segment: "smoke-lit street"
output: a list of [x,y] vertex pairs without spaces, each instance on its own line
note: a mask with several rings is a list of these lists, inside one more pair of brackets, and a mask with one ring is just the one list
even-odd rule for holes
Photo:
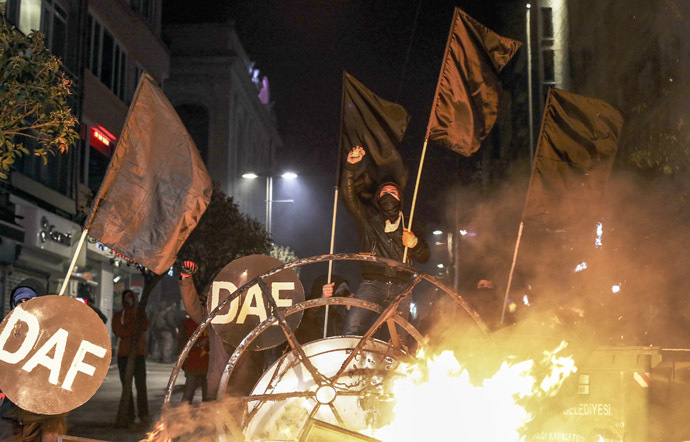
[[0,442],[64,441],[393,442],[450,440],[481,442],[684,442],[690,440],[690,272],[690,33],[690,0],[382,0],[370,1],[0,0]]

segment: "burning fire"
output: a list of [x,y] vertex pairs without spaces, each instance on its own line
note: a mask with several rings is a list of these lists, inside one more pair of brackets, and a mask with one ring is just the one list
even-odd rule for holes
[[172,439],[168,436],[166,430],[165,425],[162,421],[158,421],[154,426],[151,432],[147,433],[147,439],[144,440],[147,442],[172,442]]
[[[498,372],[478,385],[473,384],[467,370],[460,365],[451,351],[446,351],[435,357],[426,358],[420,354],[417,364],[408,367],[408,376],[394,383],[392,392],[397,402],[393,409],[394,418],[391,424],[372,431],[372,436],[384,442],[406,440],[447,440],[451,434],[453,440],[493,441],[515,441],[524,440],[520,430],[535,417],[523,406],[528,398],[539,399],[555,395],[566,378],[576,371],[573,359],[556,355],[567,345],[564,341],[554,352],[545,352],[541,361],[528,360],[515,363],[504,362]],[[536,376],[535,372],[544,373],[544,377]]]

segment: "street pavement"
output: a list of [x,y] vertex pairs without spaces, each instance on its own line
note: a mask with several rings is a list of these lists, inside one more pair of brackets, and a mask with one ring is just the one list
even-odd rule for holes
[[[67,418],[67,435],[106,441],[119,442],[131,442],[146,439],[148,433],[159,418],[168,381],[175,363],[166,364],[147,360],[146,364],[147,374],[147,388],[149,407],[152,423],[146,425],[138,421],[128,428],[115,428],[114,424],[116,417],[122,389],[116,364],[111,365],[103,384],[92,398],[80,407],[70,412]],[[182,371],[177,379],[176,386],[171,402],[176,405],[180,402],[182,395],[182,387],[186,379]],[[195,403],[200,401],[200,390],[195,399]]]

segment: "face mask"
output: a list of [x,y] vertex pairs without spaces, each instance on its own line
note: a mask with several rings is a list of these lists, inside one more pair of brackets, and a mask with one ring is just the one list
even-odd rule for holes
[[380,198],[378,200],[378,204],[381,209],[383,213],[387,218],[391,220],[397,217],[400,211],[400,202],[393,195],[389,194],[385,194]]

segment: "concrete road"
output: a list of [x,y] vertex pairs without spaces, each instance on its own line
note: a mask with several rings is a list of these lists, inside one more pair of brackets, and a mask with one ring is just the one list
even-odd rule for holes
[[[111,366],[103,383],[97,392],[88,402],[69,413],[67,420],[68,428],[67,435],[106,441],[121,442],[130,442],[145,439],[152,426],[159,418],[165,392],[174,364],[165,364],[146,360],[149,409],[153,422],[150,426],[138,422],[125,429],[114,428],[114,424],[121,394],[121,386],[116,364]],[[176,404],[180,402],[182,395],[182,387],[185,381],[183,371],[178,378],[172,403]],[[199,402],[201,395],[199,390],[195,402]]]

